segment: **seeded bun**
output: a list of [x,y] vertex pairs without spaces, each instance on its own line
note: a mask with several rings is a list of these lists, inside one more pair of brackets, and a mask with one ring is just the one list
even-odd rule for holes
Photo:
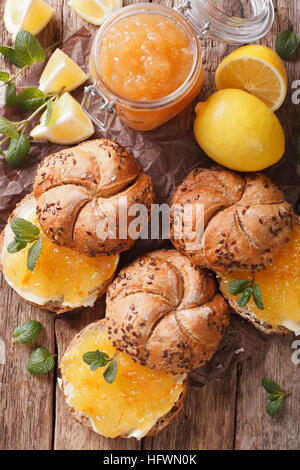
[[229,322],[229,308],[225,300],[217,291],[217,285],[212,274],[193,265],[188,258],[174,250],[160,250],[144,255],[122,270],[108,289],[106,303],[106,317],[109,337],[116,348],[125,352],[138,362],[151,368],[172,374],[187,373],[203,365],[210,360],[216,351]]
[[[188,385],[186,379],[183,384],[183,390],[178,400],[170,411],[166,415],[162,416],[148,433],[147,436],[152,436],[158,433],[170,423],[180,412],[182,408],[185,397],[186,397]],[[92,425],[90,418],[85,414],[78,410],[76,410],[68,404],[68,398],[66,392],[66,380],[62,374],[60,385],[65,397],[67,405],[73,417],[77,421],[81,424],[99,433]],[[69,345],[65,353],[65,355],[80,338],[84,333],[91,329],[102,330],[102,329],[106,330],[107,327],[104,319],[92,323],[85,328],[79,333],[75,336]],[[121,435],[117,437],[126,438],[131,437],[127,435]]]
[[[126,214],[128,227],[134,216],[129,216],[128,211],[133,204],[144,204],[147,208],[149,217],[151,205],[154,200],[154,191],[150,177],[143,172],[131,153],[114,141],[103,139],[85,142],[73,148],[60,151],[43,159],[38,168],[34,183],[34,194],[37,201],[37,216],[44,233],[56,243],[90,255],[109,253],[115,254],[128,249],[134,244],[134,240],[127,235],[120,234],[119,221],[119,203],[122,207],[125,196],[127,199],[128,209]],[[115,226],[114,238],[105,236],[108,229],[113,230]],[[141,222],[140,231],[144,227]]]
[[[34,211],[35,205],[35,201],[33,193],[31,193],[21,200],[12,213],[9,218],[6,226],[1,233],[0,238],[0,270],[3,271],[2,260],[3,250],[7,249],[7,241],[5,240],[5,236],[6,232],[9,228],[11,221],[14,217],[22,217],[23,208],[29,205]],[[59,314],[78,309],[84,306],[68,307],[63,305],[63,299],[51,301],[41,304],[29,300],[25,298],[26,294],[21,291],[15,287],[11,281],[3,275],[8,283],[22,299],[29,304],[42,309],[54,312],[54,313]],[[97,296],[95,302],[103,296],[111,282],[114,277],[114,273],[110,278],[103,282],[98,287],[97,292]]]
[[[294,220],[294,214],[292,206],[285,201],[283,193],[265,176],[260,173],[241,176],[237,173],[220,168],[204,169],[199,168],[192,171],[175,192],[172,199],[172,205],[177,205],[177,209],[173,210],[171,214],[171,241],[180,252],[186,254],[194,263],[202,268],[207,268],[221,274],[227,272],[243,269],[257,271],[272,263],[273,257],[284,243],[288,242],[292,231]],[[186,230],[183,236],[176,238],[176,233],[183,223],[182,207],[196,207],[196,204],[202,204],[204,209],[204,231],[200,236],[192,250],[188,247],[194,236]],[[196,231],[196,219],[195,210],[191,215],[192,225],[190,231]]]
[[[249,306],[249,305],[243,308],[239,307],[236,300],[231,298],[228,294],[227,289],[222,288],[222,284],[220,282],[220,288],[224,296],[234,311],[254,325],[258,329],[264,333],[270,335],[279,335],[277,334],[283,335],[290,334],[291,330],[281,325],[273,326],[266,322],[262,322],[256,318],[256,316]],[[300,216],[295,216],[295,223],[300,225]],[[222,276],[217,276],[221,279]]]

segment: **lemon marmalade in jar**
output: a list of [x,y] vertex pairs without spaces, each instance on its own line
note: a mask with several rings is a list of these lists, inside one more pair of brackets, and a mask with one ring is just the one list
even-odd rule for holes
[[[152,3],[139,3],[122,8],[109,17],[99,30],[94,40],[90,58],[90,75],[95,84],[86,89],[83,106],[100,129],[105,132],[111,123],[116,112],[130,127],[139,130],[151,130],[163,124],[177,114],[196,98],[200,91],[203,82],[204,72],[201,55],[201,40],[207,34],[226,41],[240,43],[251,42],[263,36],[270,29],[274,16],[273,6],[271,0],[249,0],[249,18],[237,18],[224,12],[213,2],[206,0],[186,0],[178,9],[171,9]],[[106,110],[104,123],[87,111],[92,99],[87,95],[98,96],[101,100],[100,110]]]

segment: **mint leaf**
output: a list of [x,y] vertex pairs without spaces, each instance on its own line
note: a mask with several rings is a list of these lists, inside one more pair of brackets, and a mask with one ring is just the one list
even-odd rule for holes
[[12,138],[9,145],[6,155],[6,159],[9,165],[16,168],[21,166],[25,161],[29,151],[30,147],[29,140],[25,134],[21,134],[18,138]]
[[16,124],[3,117],[0,117],[0,133],[10,138],[18,138],[19,135],[17,131],[17,128]]
[[5,82],[7,82],[10,78],[10,74],[6,72],[0,72],[0,81]]
[[34,111],[44,104],[46,100],[44,93],[40,90],[36,88],[28,88],[24,90],[17,96],[16,101],[16,103],[21,109]]
[[86,364],[90,365],[95,361],[97,361],[98,357],[97,351],[100,352],[97,350],[95,351],[91,351],[86,353],[82,356],[83,360]]
[[10,243],[9,244],[7,247],[7,251],[11,254],[15,253],[23,249],[27,246],[27,243],[28,242],[16,239]]
[[44,374],[50,371],[54,367],[55,363],[54,357],[47,348],[40,347],[31,354],[27,363],[27,369],[29,373],[35,375]]
[[45,119],[44,124],[46,126],[50,123],[53,113],[54,106],[54,102],[53,101],[49,101],[47,107]]
[[101,368],[101,366],[97,360],[95,361],[90,365],[90,369],[93,371],[97,370],[100,366]]
[[99,350],[94,350],[96,351],[92,351],[85,353],[82,357],[84,362],[89,365],[91,370],[94,371],[101,367],[105,367],[108,363],[109,365],[103,374],[105,379],[108,383],[112,383],[115,379],[117,372],[117,364],[115,359],[111,358],[108,354],[104,352],[100,352]]
[[23,66],[30,65],[40,61],[43,61],[45,57],[45,52],[43,48],[37,39],[30,33],[27,31],[23,30],[18,32],[15,41],[15,55],[18,62],[23,64]]
[[228,292],[232,295],[237,295],[241,293],[248,287],[251,285],[251,281],[243,280],[233,280],[235,281],[231,281],[228,287]]
[[291,31],[287,30],[282,32],[281,32],[277,38],[276,43],[276,48],[275,46],[276,51],[281,58],[285,60],[289,60],[293,54],[294,54],[298,47],[299,43],[299,38],[297,34]]
[[253,293],[253,289],[251,288],[246,288],[238,299],[237,302],[239,307],[243,308],[248,304]]
[[264,310],[264,305],[262,299],[262,295],[261,290],[259,285],[255,283],[253,283],[253,298],[256,305],[260,310]]
[[104,352],[101,352],[98,350],[94,351],[91,351],[86,353],[82,356],[83,360],[86,364],[90,365],[90,369],[94,371],[100,367],[104,367],[106,365],[112,360],[109,356],[109,355]]
[[264,378],[262,380],[262,384],[266,391],[270,394],[280,394],[282,391],[279,385],[270,379]]
[[110,384],[112,384],[114,381],[116,377],[117,373],[117,369],[118,369],[116,360],[114,358],[111,363],[108,366],[103,374],[103,376],[106,382]]
[[27,267],[29,271],[34,271],[35,268],[40,255],[42,250],[43,244],[42,238],[40,238],[28,249]]
[[28,242],[34,241],[40,234],[40,232],[39,228],[27,220],[26,220],[22,218],[16,217],[12,219],[11,224],[11,228],[13,232],[16,237],[17,238],[22,240]]
[[267,412],[269,415],[273,417],[280,409],[282,407],[283,401],[283,397],[279,397],[274,401],[269,401],[267,405]]
[[6,106],[11,107],[12,107],[15,105],[16,101],[16,86],[14,82],[11,82],[6,85],[5,100],[5,102]]
[[35,320],[30,320],[25,322],[24,322],[17,326],[14,331],[14,335],[13,342],[18,342],[24,344],[30,343],[31,342],[42,332],[43,328],[42,324],[39,322]]
[[14,65],[19,68],[23,68],[25,64],[23,64],[23,62],[17,58],[15,49],[5,46],[0,46],[0,53]]

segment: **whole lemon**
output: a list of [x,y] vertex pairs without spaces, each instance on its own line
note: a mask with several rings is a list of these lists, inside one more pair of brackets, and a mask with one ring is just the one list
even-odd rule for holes
[[283,129],[277,117],[262,101],[246,92],[238,89],[223,89],[210,96],[207,101],[198,103],[196,110],[196,117],[194,125],[194,132],[196,140],[209,157],[225,167],[239,171],[258,171],[266,168],[279,161],[285,150],[285,137]]

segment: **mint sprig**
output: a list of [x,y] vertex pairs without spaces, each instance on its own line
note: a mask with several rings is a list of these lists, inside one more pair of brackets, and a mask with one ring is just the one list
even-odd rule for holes
[[271,379],[263,378],[262,381],[262,385],[268,393],[269,394],[268,398],[267,411],[268,414],[273,417],[281,408],[283,404],[284,398],[290,395],[292,393],[282,391],[281,387],[275,382]]
[[29,248],[28,252],[27,261],[27,269],[33,272],[35,268],[43,247],[43,242],[41,237],[39,228],[30,222],[22,218],[17,217],[12,219],[11,224],[11,228],[14,234],[15,238],[7,247],[7,251],[12,254],[17,252],[25,248],[29,242],[34,244]]
[[259,285],[253,281],[243,280],[234,280],[229,283],[228,292],[232,295],[237,296],[235,295],[242,294],[237,298],[237,303],[239,307],[244,308],[249,302],[252,296],[258,309],[264,310],[264,305],[263,303],[261,290]]
[[293,55],[296,51],[299,45],[299,38],[297,34],[291,31],[287,30],[285,30],[279,34],[276,41],[276,45],[275,47],[276,51],[281,58],[285,60],[289,60]]
[[[16,168],[21,166],[27,157],[30,149],[30,144],[25,132],[29,122],[45,108],[50,109],[50,103],[59,96],[63,90],[61,90],[54,94],[46,96],[42,91],[36,88],[28,88],[17,94],[15,81],[26,69],[36,63],[44,60],[47,52],[60,43],[54,44],[45,50],[34,36],[27,31],[24,30],[17,33],[14,48],[0,45],[0,53],[15,66],[20,69],[16,74],[12,75],[4,71],[0,71],[0,86],[5,86],[5,103],[7,107],[12,107],[16,105],[24,110],[34,111],[34,113],[26,119],[18,122],[13,122],[4,118],[0,118],[0,132],[4,137],[0,142],[0,155],[4,155],[9,165]],[[6,155],[3,151],[2,146],[6,141],[10,141]],[[1,120],[7,121],[2,123]]]
[[107,353],[101,352],[97,349],[98,350],[87,352],[82,356],[83,360],[86,364],[90,365],[90,368],[93,372],[99,368],[109,366],[105,370],[103,374],[104,379],[107,383],[112,384],[116,378],[117,372],[117,363],[114,357],[110,357]]

